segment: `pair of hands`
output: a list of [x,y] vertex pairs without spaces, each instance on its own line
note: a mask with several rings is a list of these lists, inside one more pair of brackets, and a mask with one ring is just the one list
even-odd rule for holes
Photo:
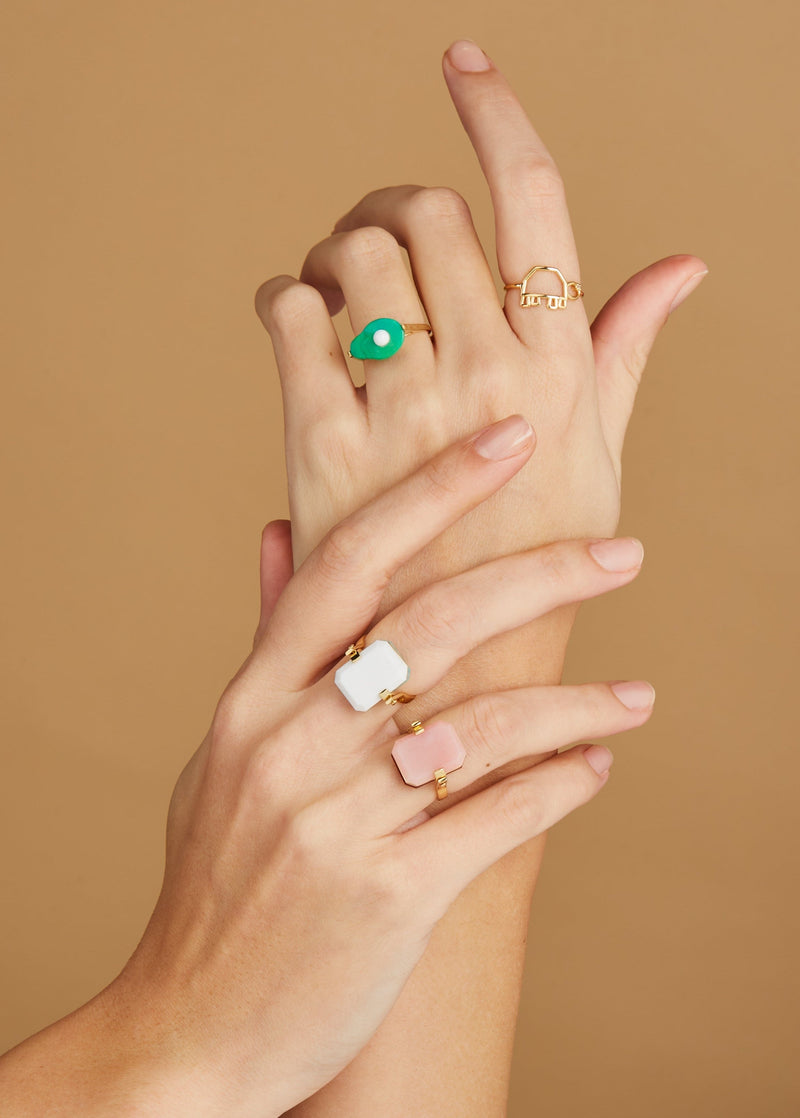
[[[589,326],[580,300],[560,312],[521,308],[513,290],[502,308],[465,200],[448,188],[405,186],[376,191],[363,198],[307,256],[299,280],[279,275],[259,288],[255,305],[273,341],[283,388],[291,520],[268,524],[262,540],[261,614],[251,653],[219,701],[209,733],[175,785],[168,821],[166,870],[162,892],[139,947],[112,987],[114,1020],[158,1087],[158,1101],[172,1114],[278,1115],[331,1080],[362,1048],[391,1008],[441,916],[467,883],[509,850],[545,829],[604,787],[611,755],[599,745],[548,756],[562,745],[639,726],[649,716],[653,690],[646,684],[518,688],[448,704],[445,681],[456,662],[498,635],[545,624],[555,610],[629,582],[638,572],[642,549],[634,540],[596,543],[614,532],[618,516],[621,443],[645,360],[671,306],[704,269],[695,256],[672,256],[631,277]],[[504,282],[517,282],[534,262],[555,263],[570,280],[581,279],[559,172],[498,69],[462,70],[470,49],[456,44],[443,62],[445,79],[489,183],[496,219],[498,264]],[[442,718],[455,726],[467,750],[465,765],[449,777],[449,799],[434,806],[431,788],[404,785],[389,754],[397,732],[388,706],[357,714],[348,706],[331,679],[346,646],[363,633],[395,644],[412,668],[407,687]],[[330,317],[346,304],[354,334],[376,316],[431,323],[435,336],[412,335],[389,363],[367,362],[365,386],[354,387]]]
[[[397,734],[389,707],[381,703],[364,713],[352,710],[333,682],[344,648],[356,635],[389,640],[412,666],[408,688],[427,693],[471,648],[554,609],[626,584],[638,574],[643,550],[636,539],[562,541],[497,559],[423,587],[373,625],[376,609],[392,576],[427,545],[510,482],[531,457],[535,437],[522,416],[512,416],[456,443],[330,530],[276,597],[268,592],[261,631],[251,656],[221,698],[207,738],[178,781],[169,811],[165,884],[143,940],[117,984],[123,1002],[140,1005],[147,990],[151,1055],[167,1062],[170,1114],[179,1099],[191,1098],[193,1114],[280,1115],[335,1077],[366,1044],[395,1002],[439,919],[468,882],[509,851],[544,830],[597,793],[608,778],[611,753],[600,745],[577,746],[545,761],[547,753],[586,736],[603,736],[641,725],[649,716],[654,692],[648,683],[522,688],[480,695],[441,712],[466,747],[465,764],[448,777],[449,794],[435,818],[428,818],[433,786],[407,787],[390,757]],[[526,768],[472,795],[476,779],[522,758]]]

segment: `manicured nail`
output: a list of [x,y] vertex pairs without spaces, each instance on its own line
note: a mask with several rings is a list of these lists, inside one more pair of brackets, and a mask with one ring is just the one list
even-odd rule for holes
[[456,69],[463,72],[472,72],[485,71],[491,68],[491,62],[482,50],[474,41],[466,39],[456,41],[449,47],[447,52],[449,60]]
[[654,705],[655,697],[655,690],[649,682],[639,681],[618,681],[610,685],[611,689],[623,704],[631,710],[640,711],[648,710]]
[[623,572],[641,566],[643,560],[644,550],[641,541],[635,538],[617,538],[606,540],[599,540],[589,545],[589,550],[596,562],[607,571],[614,572]]
[[592,744],[584,751],[583,755],[586,760],[598,775],[604,775],[610,768],[613,763],[614,758],[612,753],[607,747],[596,744]]
[[522,415],[512,415],[483,429],[471,440],[476,451],[485,459],[500,460],[507,459],[520,453],[530,445],[534,437],[533,428]]
[[691,276],[678,291],[669,309],[669,313],[672,313],[694,290],[708,273],[708,269],[696,273]]

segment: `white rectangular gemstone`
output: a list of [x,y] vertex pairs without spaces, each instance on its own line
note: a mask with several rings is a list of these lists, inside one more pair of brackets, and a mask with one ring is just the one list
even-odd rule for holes
[[334,678],[336,685],[355,710],[362,711],[368,710],[380,701],[380,690],[394,691],[409,678],[409,667],[387,640],[376,640],[366,645],[357,658],[348,661],[336,671]]

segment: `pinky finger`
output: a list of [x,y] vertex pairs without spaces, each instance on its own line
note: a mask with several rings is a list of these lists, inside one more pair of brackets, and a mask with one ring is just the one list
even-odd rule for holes
[[262,531],[260,558],[260,616],[254,639],[254,646],[258,643],[274,609],[276,603],[293,573],[293,558],[291,536],[291,522],[287,520],[276,520],[268,523]]
[[361,416],[365,409],[352,379],[325,300],[319,291],[287,274],[280,274],[261,284],[254,297],[255,309],[271,340],[281,384],[286,427],[303,433],[306,440],[310,439],[309,426],[314,423],[330,425],[336,417],[351,413]]
[[399,835],[403,851],[412,866],[425,865],[424,884],[433,887],[434,903],[440,910],[434,918],[439,919],[462,890],[475,878],[514,848],[545,831],[574,810],[591,800],[607,783],[613,755],[606,746],[580,744],[550,759],[508,777],[440,812],[430,820]]

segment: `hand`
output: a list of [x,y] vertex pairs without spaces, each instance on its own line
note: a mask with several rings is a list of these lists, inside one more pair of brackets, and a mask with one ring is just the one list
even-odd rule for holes
[[[460,891],[489,865],[594,796],[605,783],[611,755],[601,746],[579,746],[530,768],[535,757],[587,736],[603,736],[638,726],[648,718],[653,692],[647,683],[533,688],[476,697],[441,713],[463,741],[467,760],[448,777],[451,793],[431,820],[432,784],[414,787],[404,784],[390,755],[396,735],[389,705],[355,713],[333,682],[345,647],[359,635],[391,641],[412,669],[405,689],[425,693],[472,647],[565,603],[597,595],[630,582],[640,570],[641,546],[635,541],[570,540],[505,557],[427,586],[370,627],[388,581],[401,566],[507,483],[530,458],[534,442],[529,426],[517,415],[494,425],[476,439],[460,440],[335,527],[293,575],[285,521],[268,525],[264,533],[262,614],[252,652],[221,697],[207,737],[178,780],[170,806],[164,886],[140,945],[113,987],[121,1021],[160,1070],[159,1092],[171,1114],[277,1115],[318,1090],[352,1060],[386,1016],[423,951],[433,928]],[[460,796],[483,772],[524,758],[528,767],[476,794]],[[169,1093],[165,1068],[186,1085]]]
[[[333,234],[309,250],[298,281],[282,274],[261,285],[255,307],[272,339],[283,391],[292,542],[298,565],[333,523],[404,475],[453,438],[512,411],[528,415],[538,433],[538,454],[509,485],[414,556],[395,575],[378,610],[385,613],[423,583],[489,559],[559,538],[613,534],[618,521],[623,438],[647,356],[677,294],[688,295],[690,278],[706,268],[698,257],[676,254],[632,276],[607,302],[590,327],[580,298],[560,310],[520,306],[519,290],[508,291],[501,308],[488,262],[473,226],[467,202],[451,188],[404,185],[372,191],[337,222]],[[494,206],[499,273],[504,282],[518,282],[535,263],[555,264],[569,281],[582,279],[559,171],[502,74],[493,66],[481,72],[459,72],[450,59],[466,57],[458,45],[443,60],[444,77],[486,177]],[[353,335],[375,317],[390,316],[407,323],[430,321],[435,335],[412,334],[392,358],[365,361],[365,385],[355,389],[331,317],[346,304]],[[504,657],[505,685],[528,680],[533,649],[564,644],[574,612],[570,608],[504,639],[504,646],[517,642],[515,654]],[[484,650],[478,678],[484,681],[498,649]],[[540,273],[541,290],[557,291]],[[403,250],[407,251],[413,277],[407,272]]]

